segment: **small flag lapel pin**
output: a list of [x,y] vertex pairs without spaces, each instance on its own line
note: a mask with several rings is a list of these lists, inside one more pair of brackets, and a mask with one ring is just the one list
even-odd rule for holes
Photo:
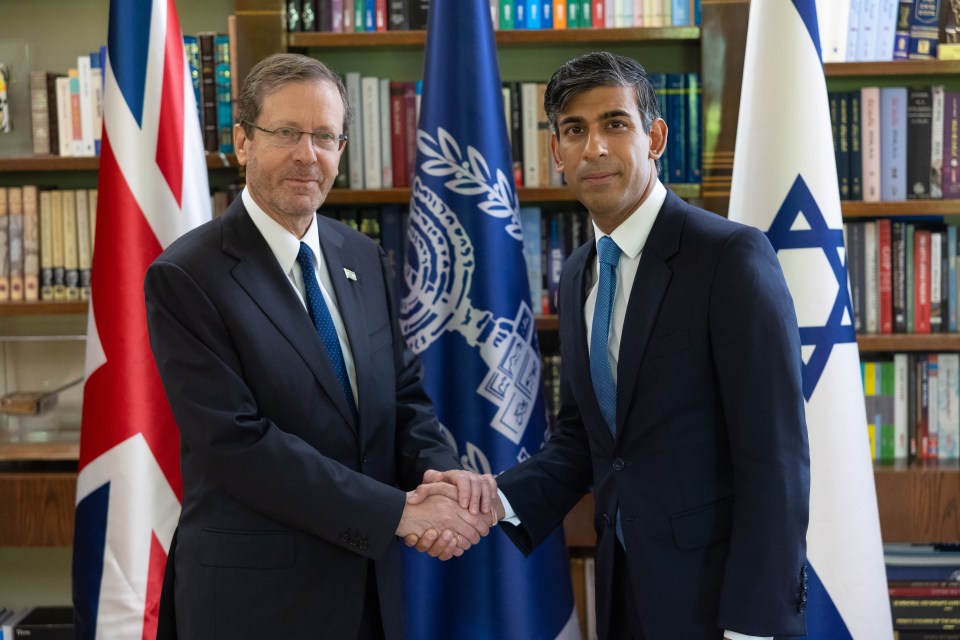
[[343,269],[345,275],[348,280],[357,281],[357,277],[355,272],[347,268]]

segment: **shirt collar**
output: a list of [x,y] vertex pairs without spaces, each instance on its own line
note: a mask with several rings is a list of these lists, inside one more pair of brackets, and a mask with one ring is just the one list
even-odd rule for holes
[[322,255],[319,244],[318,228],[314,217],[303,238],[299,239],[292,233],[267,215],[251,196],[245,187],[241,193],[243,203],[253,222],[264,238],[285,273],[289,275],[297,258],[301,241],[308,245],[312,251],[318,266],[322,259]]
[[[643,248],[658,214],[665,200],[668,191],[658,179],[650,194],[631,215],[626,218],[610,235],[626,257],[632,260],[637,258]],[[593,226],[594,230],[595,242],[605,235],[594,222]]]

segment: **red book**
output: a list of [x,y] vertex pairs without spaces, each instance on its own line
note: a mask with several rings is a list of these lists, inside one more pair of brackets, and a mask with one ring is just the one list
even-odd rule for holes
[[592,7],[593,7],[592,16],[592,28],[605,28],[605,15],[607,0],[593,0]]
[[416,82],[406,82],[404,91],[406,122],[406,130],[411,134],[407,136],[406,150],[407,154],[407,184],[412,186],[413,182],[413,177],[416,167],[416,133],[418,129],[417,99]]
[[893,333],[893,318],[892,253],[892,227],[890,218],[878,219],[878,257],[879,321],[880,333]]
[[914,241],[915,245],[914,259],[915,279],[914,286],[915,316],[914,331],[918,334],[929,334],[931,330],[930,317],[930,231],[918,229],[915,233]]
[[375,0],[375,31],[379,32],[383,32],[387,31],[387,0]]
[[407,164],[407,129],[404,98],[405,82],[391,81],[389,86],[391,141],[391,150],[393,181],[393,187],[410,187],[409,172]]

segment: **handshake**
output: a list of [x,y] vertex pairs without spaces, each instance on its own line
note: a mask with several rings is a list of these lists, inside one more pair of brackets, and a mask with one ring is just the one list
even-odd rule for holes
[[462,470],[440,471],[428,470],[424,475],[423,484],[407,494],[407,499],[396,534],[404,539],[405,544],[442,561],[460,556],[473,545],[478,543],[504,516],[504,508],[498,496],[495,478],[489,474],[481,475]]

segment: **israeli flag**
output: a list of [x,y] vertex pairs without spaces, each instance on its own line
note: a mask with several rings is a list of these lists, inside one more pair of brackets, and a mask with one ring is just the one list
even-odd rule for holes
[[[425,386],[436,407],[437,414],[465,467],[480,473],[500,473],[540,449],[546,435],[545,410],[541,390],[541,364],[522,246],[522,237],[491,17],[488,0],[446,0],[431,3],[426,43],[426,59],[417,143],[417,162],[412,193],[401,323],[405,337],[425,365]],[[568,554],[560,529],[526,559],[506,537],[495,531],[463,556],[444,563],[411,551],[405,559],[407,637],[419,639],[580,638],[572,594]]]
[[814,0],[751,2],[729,213],[729,218],[764,229],[778,255],[796,306],[802,345],[803,381],[811,460],[810,520],[807,539],[810,570],[807,638],[826,639],[886,640],[893,637],[871,457],[869,449],[858,349],[854,329],[832,136]]

